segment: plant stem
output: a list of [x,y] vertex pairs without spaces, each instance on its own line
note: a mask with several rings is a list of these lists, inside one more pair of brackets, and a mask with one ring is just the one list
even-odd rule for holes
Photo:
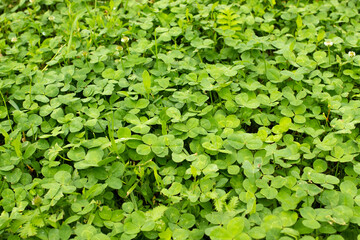
[[264,63],[265,73],[266,75],[267,71],[267,65],[265,57],[264,46],[263,42],[262,44],[262,55]]
[[201,63],[203,63],[202,59],[198,50],[197,54]]
[[13,131],[10,118],[6,102],[4,97],[1,91],[0,90],[0,94],[2,98],[4,105],[6,109],[7,116],[9,123],[11,131],[13,132]]
[[339,64],[339,70],[337,76],[338,77],[342,76],[341,75],[342,64],[340,62]]
[[209,91],[209,93],[212,106],[214,102],[213,101],[212,91]]
[[338,173],[339,162],[337,162],[335,173],[335,177],[337,177]]

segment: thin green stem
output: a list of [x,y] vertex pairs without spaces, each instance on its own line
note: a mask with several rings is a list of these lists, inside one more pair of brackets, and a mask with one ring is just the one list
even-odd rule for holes
[[202,57],[201,56],[198,50],[197,54],[201,63],[203,63]]
[[262,55],[264,63],[265,73],[266,75],[267,69],[267,65],[265,55],[263,42],[262,44]]
[[177,48],[176,37],[173,39],[175,50],[177,50]]
[[128,42],[124,43],[126,44],[126,48],[127,50],[129,56],[130,54],[130,52]]
[[0,94],[2,98],[4,105],[6,109],[7,116],[9,123],[11,131],[13,131],[10,118],[6,102],[4,97],[1,91],[0,90]]
[[59,154],[58,155],[62,160],[71,161],[70,159],[64,157]]
[[[3,189],[6,182],[4,179],[1,184],[0,191],[1,193]],[[4,177],[3,176],[3,178],[4,178]]]
[[337,162],[335,173],[335,177],[339,176],[338,175],[339,162]]
[[138,210],[138,206],[134,195],[132,191],[130,194],[130,198],[133,204],[136,211]]
[[214,102],[213,101],[212,91],[209,91],[210,99],[212,106]]
[[[55,54],[50,60],[49,62],[53,60],[54,60],[54,59],[59,53],[63,48],[65,45],[62,45]],[[47,69],[48,65],[47,63],[45,66],[41,71],[43,72]]]
[[341,75],[342,64],[339,64],[339,70],[337,76],[338,77],[342,76]]

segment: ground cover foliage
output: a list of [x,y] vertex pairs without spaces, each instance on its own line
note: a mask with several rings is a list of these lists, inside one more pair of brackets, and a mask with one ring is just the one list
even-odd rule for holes
[[0,88],[1,92],[0,121],[0,196],[0,233],[1,239],[207,239],[304,239],[359,239],[360,212],[359,175],[360,76],[358,51],[360,23],[358,12],[360,1],[288,1],[262,0],[216,1],[201,0],[121,1],[4,0],[0,4]]

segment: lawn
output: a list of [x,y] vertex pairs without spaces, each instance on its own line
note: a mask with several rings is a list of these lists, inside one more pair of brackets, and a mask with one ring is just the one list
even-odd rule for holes
[[360,0],[236,0],[109,0],[2,0],[0,7],[0,239],[99,240],[131,239],[192,240],[248,240],[255,239],[278,240],[360,240],[360,137],[359,133],[360,113]]

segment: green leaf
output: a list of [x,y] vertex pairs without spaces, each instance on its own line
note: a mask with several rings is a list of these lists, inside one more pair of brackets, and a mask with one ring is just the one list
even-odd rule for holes
[[227,229],[221,227],[217,227],[213,229],[210,234],[211,239],[218,240],[229,240],[233,239],[231,233],[229,233]]
[[134,204],[131,202],[125,202],[124,204],[123,202],[122,209],[127,213],[131,213],[134,209]]
[[21,144],[21,136],[19,133],[16,138],[11,142],[11,145],[14,146],[15,152],[18,157],[22,157]]
[[119,139],[126,139],[131,137],[131,130],[128,128],[124,127],[120,127],[117,132],[117,135]]
[[72,231],[71,227],[65,224],[63,224],[59,229],[59,233],[60,237],[62,240],[69,239],[72,233]]
[[72,76],[74,73],[74,69],[75,69],[73,65],[69,65],[71,66],[66,66],[62,68],[61,67],[61,71],[64,75],[68,74]]
[[174,230],[172,236],[174,240],[177,240],[188,239],[189,233],[189,231],[184,229],[183,229],[178,228]]
[[246,147],[251,150],[261,149],[260,148],[262,147],[263,143],[258,137],[254,137],[254,136],[252,137],[247,140],[246,141]]
[[292,122],[290,118],[286,117],[284,117],[280,119],[279,124],[279,125],[274,126],[272,130],[275,134],[280,134],[286,132],[287,132],[290,127],[291,123]]
[[306,219],[315,219],[316,217],[316,213],[314,209],[310,207],[304,207],[306,208],[301,208],[300,210],[300,214]]
[[240,104],[242,106],[252,109],[258,108],[260,104],[261,103],[257,100],[256,96],[250,93],[239,93],[235,98],[236,103]]
[[91,239],[96,233],[97,232],[95,227],[91,225],[85,224],[78,224],[75,229],[74,231],[76,235],[80,238],[87,239]]
[[136,151],[138,154],[143,155],[147,155],[151,153],[151,149],[150,146],[143,144],[141,144],[137,146]]
[[176,182],[174,182],[169,189],[163,189],[162,192],[167,196],[171,196],[179,194],[182,188],[182,185],[180,183]]
[[276,197],[278,193],[278,191],[274,188],[269,187],[261,189],[260,193],[264,195],[267,199],[272,199],[276,198]]
[[151,78],[148,71],[146,70],[144,70],[142,74],[143,82],[146,93],[149,94],[151,93]]
[[14,192],[10,189],[5,189],[1,194],[2,198],[1,202],[0,202],[2,206],[6,212],[11,212],[12,210],[15,206]]
[[282,223],[281,219],[277,216],[273,215],[270,214],[270,215],[265,216],[261,225],[266,231],[268,231],[272,229],[281,229],[282,227]]
[[99,118],[100,114],[100,111],[96,108],[88,108],[87,110],[86,108],[84,112],[90,117],[95,119]]
[[93,237],[92,235],[92,239],[97,240],[110,240],[110,237],[102,233],[99,233],[95,234]]
[[319,42],[324,39],[326,34],[324,30],[320,30],[318,34],[317,35],[317,42]]
[[102,77],[106,79],[114,79],[114,77],[115,71],[111,68],[107,68],[106,70],[102,72]]
[[282,82],[282,80],[280,76],[280,72],[277,68],[273,67],[272,67],[268,69],[267,68],[266,76],[271,82],[276,83]]
[[303,25],[301,15],[300,17],[300,13],[297,17],[296,21],[297,29],[300,30],[301,29]]
[[324,63],[328,61],[326,55],[326,53],[322,51],[317,51],[315,52],[314,52],[313,56],[315,61],[319,64],[320,64]]
[[251,228],[249,232],[249,234],[252,238],[256,239],[260,239],[265,238],[266,234],[265,230],[263,228],[259,227],[256,226],[256,227]]
[[167,228],[166,230],[159,233],[159,235],[160,239],[165,240],[170,240],[172,236],[172,230],[171,232],[170,228]]
[[99,215],[102,219],[106,220],[110,220],[112,215],[112,212],[110,208],[106,206],[100,211],[99,210]]
[[342,193],[346,193],[350,195],[353,199],[357,194],[358,190],[355,183],[351,181],[348,180],[343,182],[340,185],[340,189]]
[[65,171],[59,171],[54,175],[54,179],[59,183],[65,185],[69,184],[71,180],[71,174],[69,172]]
[[228,166],[228,173],[232,175],[237,175],[240,171],[240,167],[236,165],[232,165]]
[[328,166],[326,162],[326,161],[320,159],[316,159],[318,160],[315,160],[313,164],[314,170],[318,172],[322,172],[326,171]]
[[122,188],[123,185],[121,179],[120,179],[117,177],[111,176],[113,177],[111,177],[106,180],[106,184],[111,188],[115,189],[119,189]]
[[180,218],[180,214],[179,210],[173,207],[169,207],[165,212],[165,215],[168,220],[173,223],[177,223]]
[[83,126],[83,119],[79,117],[72,119],[71,123],[70,124],[70,132],[80,132],[78,131],[82,130]]
[[91,199],[103,193],[104,189],[105,190],[107,186],[106,184],[97,184],[93,185],[90,189],[85,192],[84,197],[87,199]]
[[[326,240],[344,240],[344,238],[340,235],[333,235],[329,236]],[[358,234],[358,238],[359,240],[359,236]]]
[[20,228],[20,236],[23,238],[28,238],[36,235],[37,233],[37,228],[34,226],[29,222],[25,223],[23,227]]
[[67,154],[68,158],[74,161],[80,161],[85,159],[85,155],[86,155],[84,148],[80,147],[76,147],[78,148],[70,149]]
[[141,230],[142,231],[152,231],[155,227],[155,222],[152,220],[148,220],[142,225]]
[[173,107],[171,107],[166,110],[166,114],[171,118],[174,120],[172,121],[179,121],[181,117],[181,113],[180,112],[177,108]]
[[302,222],[304,226],[305,226],[311,229],[319,229],[321,226],[319,222],[314,219],[307,219]]
[[169,145],[169,148],[175,153],[181,153],[181,152],[183,149],[184,144],[183,140],[179,139],[174,139],[176,140],[171,141]]
[[227,229],[230,234],[234,237],[235,237],[243,231],[244,225],[244,219],[240,217],[236,217],[232,219],[231,219],[227,225]]
[[196,222],[195,217],[194,215],[187,213],[181,215],[178,223],[180,227],[187,229],[191,228]]
[[25,158],[23,159],[27,159],[31,157],[35,152],[37,148],[37,144],[33,144],[29,145],[26,149],[23,157]]
[[98,166],[98,164],[102,159],[104,155],[104,153],[102,149],[100,148],[93,148],[89,150],[85,157],[85,159],[86,160],[75,163],[75,168],[80,169],[86,169],[86,168]]
[[227,143],[228,143],[234,148],[238,150],[242,148],[245,144],[245,134],[240,133],[238,134],[233,134],[229,135],[227,139]]

